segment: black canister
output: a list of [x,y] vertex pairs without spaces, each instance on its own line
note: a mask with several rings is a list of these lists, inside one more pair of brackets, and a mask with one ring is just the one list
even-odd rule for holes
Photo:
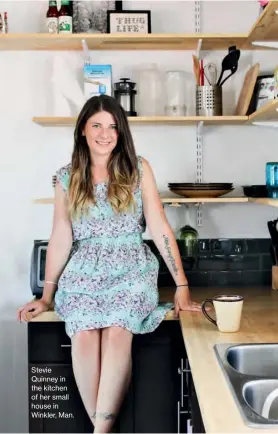
[[136,96],[137,92],[135,89],[136,83],[129,81],[131,79],[127,78],[120,78],[120,82],[114,83],[114,96],[117,101],[124,109],[128,117],[129,116],[137,116],[137,114],[135,110],[135,94]]

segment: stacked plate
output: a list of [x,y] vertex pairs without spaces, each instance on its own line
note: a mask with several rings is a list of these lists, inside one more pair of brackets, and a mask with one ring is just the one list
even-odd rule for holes
[[184,197],[199,198],[212,197],[212,198],[221,196],[230,192],[233,191],[233,183],[168,183],[168,187],[170,191],[174,193]]

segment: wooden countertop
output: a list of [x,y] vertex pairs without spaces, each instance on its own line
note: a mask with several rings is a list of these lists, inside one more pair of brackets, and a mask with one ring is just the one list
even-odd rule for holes
[[259,429],[261,428],[252,428],[246,425],[240,413],[214,352],[213,345],[221,343],[263,343],[278,342],[278,291],[274,291],[269,287],[257,287],[249,288],[230,288],[222,290],[218,288],[191,289],[192,299],[200,302],[205,298],[220,294],[238,294],[244,296],[244,301],[240,331],[236,333],[222,333],[201,314],[193,312],[183,312],[179,315],[184,340],[193,378],[206,433],[256,433],[278,432],[278,427]]
[[[44,312],[33,319],[30,320],[33,322],[50,322],[61,321],[57,314],[52,310],[48,310],[50,311]],[[173,302],[174,295],[175,291],[175,287],[169,287],[167,288],[160,288],[159,291],[160,301],[165,302]],[[166,314],[165,319],[166,320],[178,320],[178,319],[174,317],[174,313],[175,312],[171,311]]]
[[[216,357],[213,346],[219,343],[239,343],[278,342],[278,291],[274,291],[270,287],[217,288],[193,288],[191,290],[191,296],[194,301],[200,302],[206,298],[222,293],[244,295],[244,301],[241,326],[240,332],[235,333],[222,333],[200,313],[194,312],[181,312],[179,319],[193,378],[206,433],[257,433],[278,432],[278,428],[261,429],[248,427],[242,417]],[[173,301],[175,288],[162,288],[159,292],[161,301]],[[38,316],[31,321],[60,321],[54,311],[49,311]],[[174,320],[173,310],[166,315],[165,320]]]

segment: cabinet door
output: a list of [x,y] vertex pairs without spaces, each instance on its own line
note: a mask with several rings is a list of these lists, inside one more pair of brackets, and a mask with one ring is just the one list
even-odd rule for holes
[[134,362],[133,371],[134,417],[134,432],[139,433],[176,433],[178,429],[178,403],[180,392],[180,379],[178,373],[178,366],[177,362],[179,358],[172,337],[172,331],[173,325],[169,322],[165,321],[152,333],[140,336],[134,340],[133,357]]
[[29,364],[29,432],[58,433],[93,433],[93,426],[86,412],[80,397],[75,381],[71,365],[67,364]]
[[190,372],[189,379],[189,400],[191,412],[191,416],[192,430],[193,433],[204,433],[206,432],[204,426],[202,417],[195,388],[194,383],[192,376]]

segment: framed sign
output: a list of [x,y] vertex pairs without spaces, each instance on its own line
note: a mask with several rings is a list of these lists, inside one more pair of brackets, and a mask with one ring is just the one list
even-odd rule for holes
[[139,33],[143,34],[147,33],[151,33],[151,14],[150,10],[145,11],[145,10],[130,11],[126,10],[113,10],[115,11],[107,10],[107,33]]

